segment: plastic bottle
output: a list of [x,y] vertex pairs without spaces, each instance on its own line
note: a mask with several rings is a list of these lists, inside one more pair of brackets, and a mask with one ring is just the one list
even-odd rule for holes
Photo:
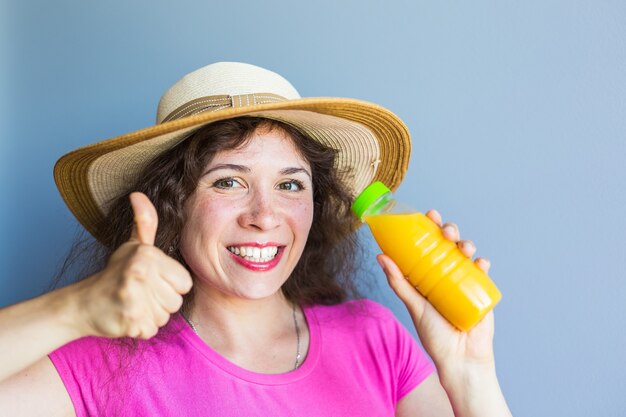
[[501,294],[489,277],[469,258],[462,253],[455,243],[445,238],[440,227],[423,214],[397,201],[389,189],[383,183],[375,182],[366,188],[357,198],[352,206],[352,210],[360,219],[368,224],[381,250],[393,260],[411,283],[449,322],[462,331],[468,331],[484,317],[501,299]]

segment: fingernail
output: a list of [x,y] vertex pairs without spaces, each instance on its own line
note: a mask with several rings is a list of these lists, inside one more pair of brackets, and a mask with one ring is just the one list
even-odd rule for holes
[[473,247],[475,246],[471,243],[473,242],[466,241],[462,241],[461,244],[464,249],[474,248]]

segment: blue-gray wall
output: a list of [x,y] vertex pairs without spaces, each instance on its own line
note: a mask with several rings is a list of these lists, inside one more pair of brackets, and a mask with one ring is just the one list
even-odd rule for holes
[[[515,416],[626,416],[626,239],[626,192],[626,4],[621,1],[348,1],[344,0],[290,1],[33,1],[0,2],[0,150],[0,216],[0,307],[36,295],[44,290],[75,232],[75,223],[59,197],[51,177],[55,159],[75,147],[151,125],[159,95],[183,74],[213,61],[232,60],[254,63],[282,73],[306,96],[345,96],[370,100],[391,108],[405,120],[414,136],[414,153],[408,177],[397,194],[419,209],[438,208],[446,218],[459,223],[463,236],[476,241],[480,254],[493,259],[492,275],[505,296],[496,310],[496,352],[500,381]],[[410,323],[401,305],[384,288],[384,277],[376,271],[382,289],[371,294],[391,306],[408,327]]]

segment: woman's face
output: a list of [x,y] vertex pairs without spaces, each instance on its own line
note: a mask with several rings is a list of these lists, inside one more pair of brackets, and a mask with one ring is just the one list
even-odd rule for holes
[[243,148],[218,152],[205,169],[195,192],[185,205],[186,223],[182,231],[180,247],[181,253],[192,271],[196,284],[209,290],[216,290],[224,296],[251,299],[259,299],[275,295],[292,272],[302,254],[313,219],[313,201],[311,171],[309,164],[301,157],[291,139],[280,129],[261,128],[256,131],[249,142]]

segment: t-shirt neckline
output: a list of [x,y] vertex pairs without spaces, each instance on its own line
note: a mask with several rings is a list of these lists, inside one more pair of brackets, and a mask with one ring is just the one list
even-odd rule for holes
[[202,340],[191,328],[180,312],[175,314],[173,318],[174,324],[180,328],[180,334],[185,338],[187,342],[209,361],[226,373],[238,379],[254,383],[266,385],[279,385],[288,384],[304,378],[312,372],[318,362],[321,343],[321,334],[318,321],[313,307],[302,307],[302,309],[309,328],[309,348],[303,363],[296,369],[285,373],[273,374],[258,373],[241,367],[225,358]]

